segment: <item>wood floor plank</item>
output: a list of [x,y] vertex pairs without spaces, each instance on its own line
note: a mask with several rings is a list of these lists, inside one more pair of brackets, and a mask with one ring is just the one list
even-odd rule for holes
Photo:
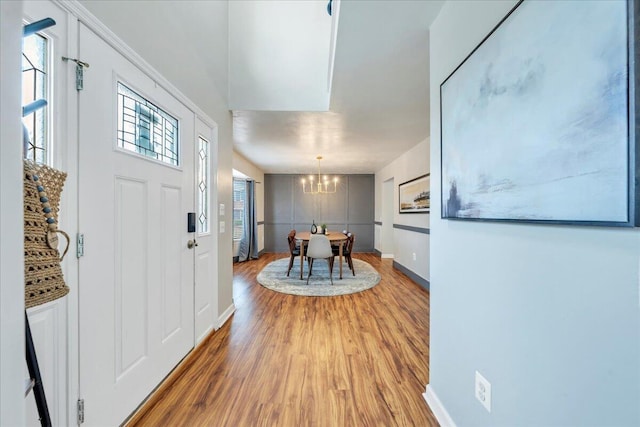
[[356,294],[333,297],[306,297],[281,294],[262,287],[255,278],[265,265],[288,254],[264,254],[260,259],[234,265],[234,299],[236,311],[230,320],[206,341],[206,347],[187,359],[179,374],[171,376],[171,381],[161,386],[154,397],[131,419],[130,426],[438,426],[437,422],[421,396],[428,379],[429,339],[429,293],[393,267],[391,260],[381,259],[372,254],[356,254],[352,256],[369,263],[381,273],[381,282],[373,288]]

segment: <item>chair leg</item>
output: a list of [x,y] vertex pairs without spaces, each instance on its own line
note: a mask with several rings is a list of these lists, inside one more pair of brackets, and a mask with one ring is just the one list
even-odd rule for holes
[[333,269],[333,258],[328,258],[327,260],[329,268],[330,278],[331,285],[333,285],[332,275]]
[[307,260],[308,267],[310,274],[311,272],[311,271],[313,264],[313,258],[306,258]]
[[294,262],[294,258],[293,254],[290,258],[289,264],[287,272],[287,277],[289,277],[289,274],[292,268]]
[[314,259],[312,258],[309,259],[309,264],[308,275],[306,283],[308,286],[309,282],[309,279],[311,275],[313,263]]
[[347,258],[348,264],[352,272],[353,276],[355,276],[355,270],[351,256],[352,255],[348,255]]

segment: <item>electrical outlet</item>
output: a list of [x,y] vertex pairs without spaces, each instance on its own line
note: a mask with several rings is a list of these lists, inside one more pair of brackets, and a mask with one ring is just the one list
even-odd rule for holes
[[483,405],[488,412],[491,412],[491,385],[488,380],[481,375],[477,370],[475,373],[475,396]]
[[417,257],[416,258],[416,253],[413,253],[412,256],[413,257],[413,261],[416,261]]

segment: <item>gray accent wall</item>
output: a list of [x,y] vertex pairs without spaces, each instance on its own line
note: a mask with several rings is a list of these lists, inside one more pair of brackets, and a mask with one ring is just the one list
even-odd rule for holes
[[326,223],[330,231],[349,230],[355,234],[354,252],[374,252],[374,214],[375,182],[374,175],[340,175],[336,193],[321,195],[303,194],[300,175],[280,174],[264,174],[265,190],[265,211],[264,215],[265,229],[265,252],[288,252],[286,237],[290,230],[309,231],[313,220],[318,224]]

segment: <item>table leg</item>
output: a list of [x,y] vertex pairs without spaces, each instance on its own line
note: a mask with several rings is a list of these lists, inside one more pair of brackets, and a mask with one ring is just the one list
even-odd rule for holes
[[301,259],[300,266],[300,278],[302,281],[303,277],[303,273],[304,259],[305,249],[304,251],[305,243],[303,239],[300,244],[300,261]]
[[340,241],[339,250],[339,254],[340,268],[339,266],[340,272],[340,279],[342,279],[342,275],[343,265],[342,267],[343,261],[343,243],[344,242]]

